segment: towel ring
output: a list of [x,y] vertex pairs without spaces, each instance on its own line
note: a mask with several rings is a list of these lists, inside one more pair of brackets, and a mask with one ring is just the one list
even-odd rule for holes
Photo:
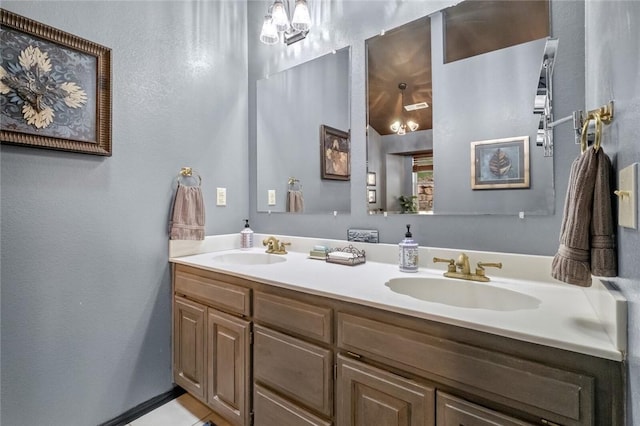
[[581,152],[584,153],[588,149],[587,142],[587,136],[589,124],[591,120],[595,120],[595,131],[596,129],[594,145],[593,147],[596,152],[599,150],[601,144],[602,126],[602,120],[600,112],[596,111],[588,115],[588,116],[583,125],[581,135]]
[[177,181],[180,185],[180,181],[182,178],[186,178],[190,177],[193,178],[197,177],[198,179],[198,186],[200,186],[202,182],[202,179],[199,173],[194,170],[190,167],[182,167],[177,178]]

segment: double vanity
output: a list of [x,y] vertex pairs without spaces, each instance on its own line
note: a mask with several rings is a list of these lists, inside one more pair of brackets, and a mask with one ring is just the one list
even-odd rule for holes
[[[238,236],[217,236],[201,242],[171,242],[170,253],[173,270],[173,369],[175,382],[234,425],[412,425],[623,425],[626,301],[597,280],[587,290],[548,279],[551,257],[466,252],[474,265],[478,262],[501,262],[504,268],[486,270],[492,281],[486,283],[443,277],[448,267],[433,263],[433,258],[453,259],[461,255],[458,251],[420,247],[420,272],[411,275],[397,271],[397,245],[352,243],[367,254],[365,265],[345,266],[308,258],[307,252],[317,243],[339,248],[351,243],[294,237],[277,237],[291,244],[284,255],[267,254],[264,248],[237,250]],[[256,235],[257,242],[268,236]]]

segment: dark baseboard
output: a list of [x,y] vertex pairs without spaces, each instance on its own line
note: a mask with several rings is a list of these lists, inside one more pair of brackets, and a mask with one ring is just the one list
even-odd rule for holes
[[177,386],[172,389],[164,393],[150,399],[138,405],[109,421],[100,424],[97,426],[121,426],[126,425],[162,405],[180,396],[185,393],[185,390]]

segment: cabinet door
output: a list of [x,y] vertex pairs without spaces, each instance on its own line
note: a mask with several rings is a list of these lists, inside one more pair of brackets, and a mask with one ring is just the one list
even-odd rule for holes
[[208,393],[207,402],[215,410],[235,425],[249,425],[249,417],[250,367],[249,363],[250,333],[250,322],[209,308],[207,319],[207,373]]
[[394,374],[342,356],[338,356],[337,396],[337,426],[421,426],[434,425],[435,419],[435,390],[431,388]]
[[204,364],[205,350],[205,319],[206,307],[195,302],[176,296],[174,300],[174,334],[173,338],[174,372],[174,379],[177,384],[199,398],[204,400],[206,388],[204,384],[205,376]]
[[494,426],[498,425],[503,426],[534,426],[532,425],[502,414],[440,392],[438,392],[437,401],[437,426]]

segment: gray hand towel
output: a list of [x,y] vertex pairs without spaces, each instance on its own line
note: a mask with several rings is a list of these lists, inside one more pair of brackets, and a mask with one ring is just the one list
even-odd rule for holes
[[202,192],[200,186],[186,186],[178,184],[174,200],[170,225],[170,240],[204,240],[204,232],[205,216]]
[[298,190],[289,190],[287,193],[287,212],[302,213],[304,209],[304,201],[302,191]]
[[565,201],[560,237],[560,246],[553,260],[551,273],[552,277],[567,283],[587,287],[591,285],[592,267],[594,275],[607,276],[615,276],[616,271],[615,248],[613,241],[613,221],[611,213],[611,198],[609,194],[609,183],[610,161],[601,148],[599,150],[589,149],[574,161],[571,167],[569,185]]

